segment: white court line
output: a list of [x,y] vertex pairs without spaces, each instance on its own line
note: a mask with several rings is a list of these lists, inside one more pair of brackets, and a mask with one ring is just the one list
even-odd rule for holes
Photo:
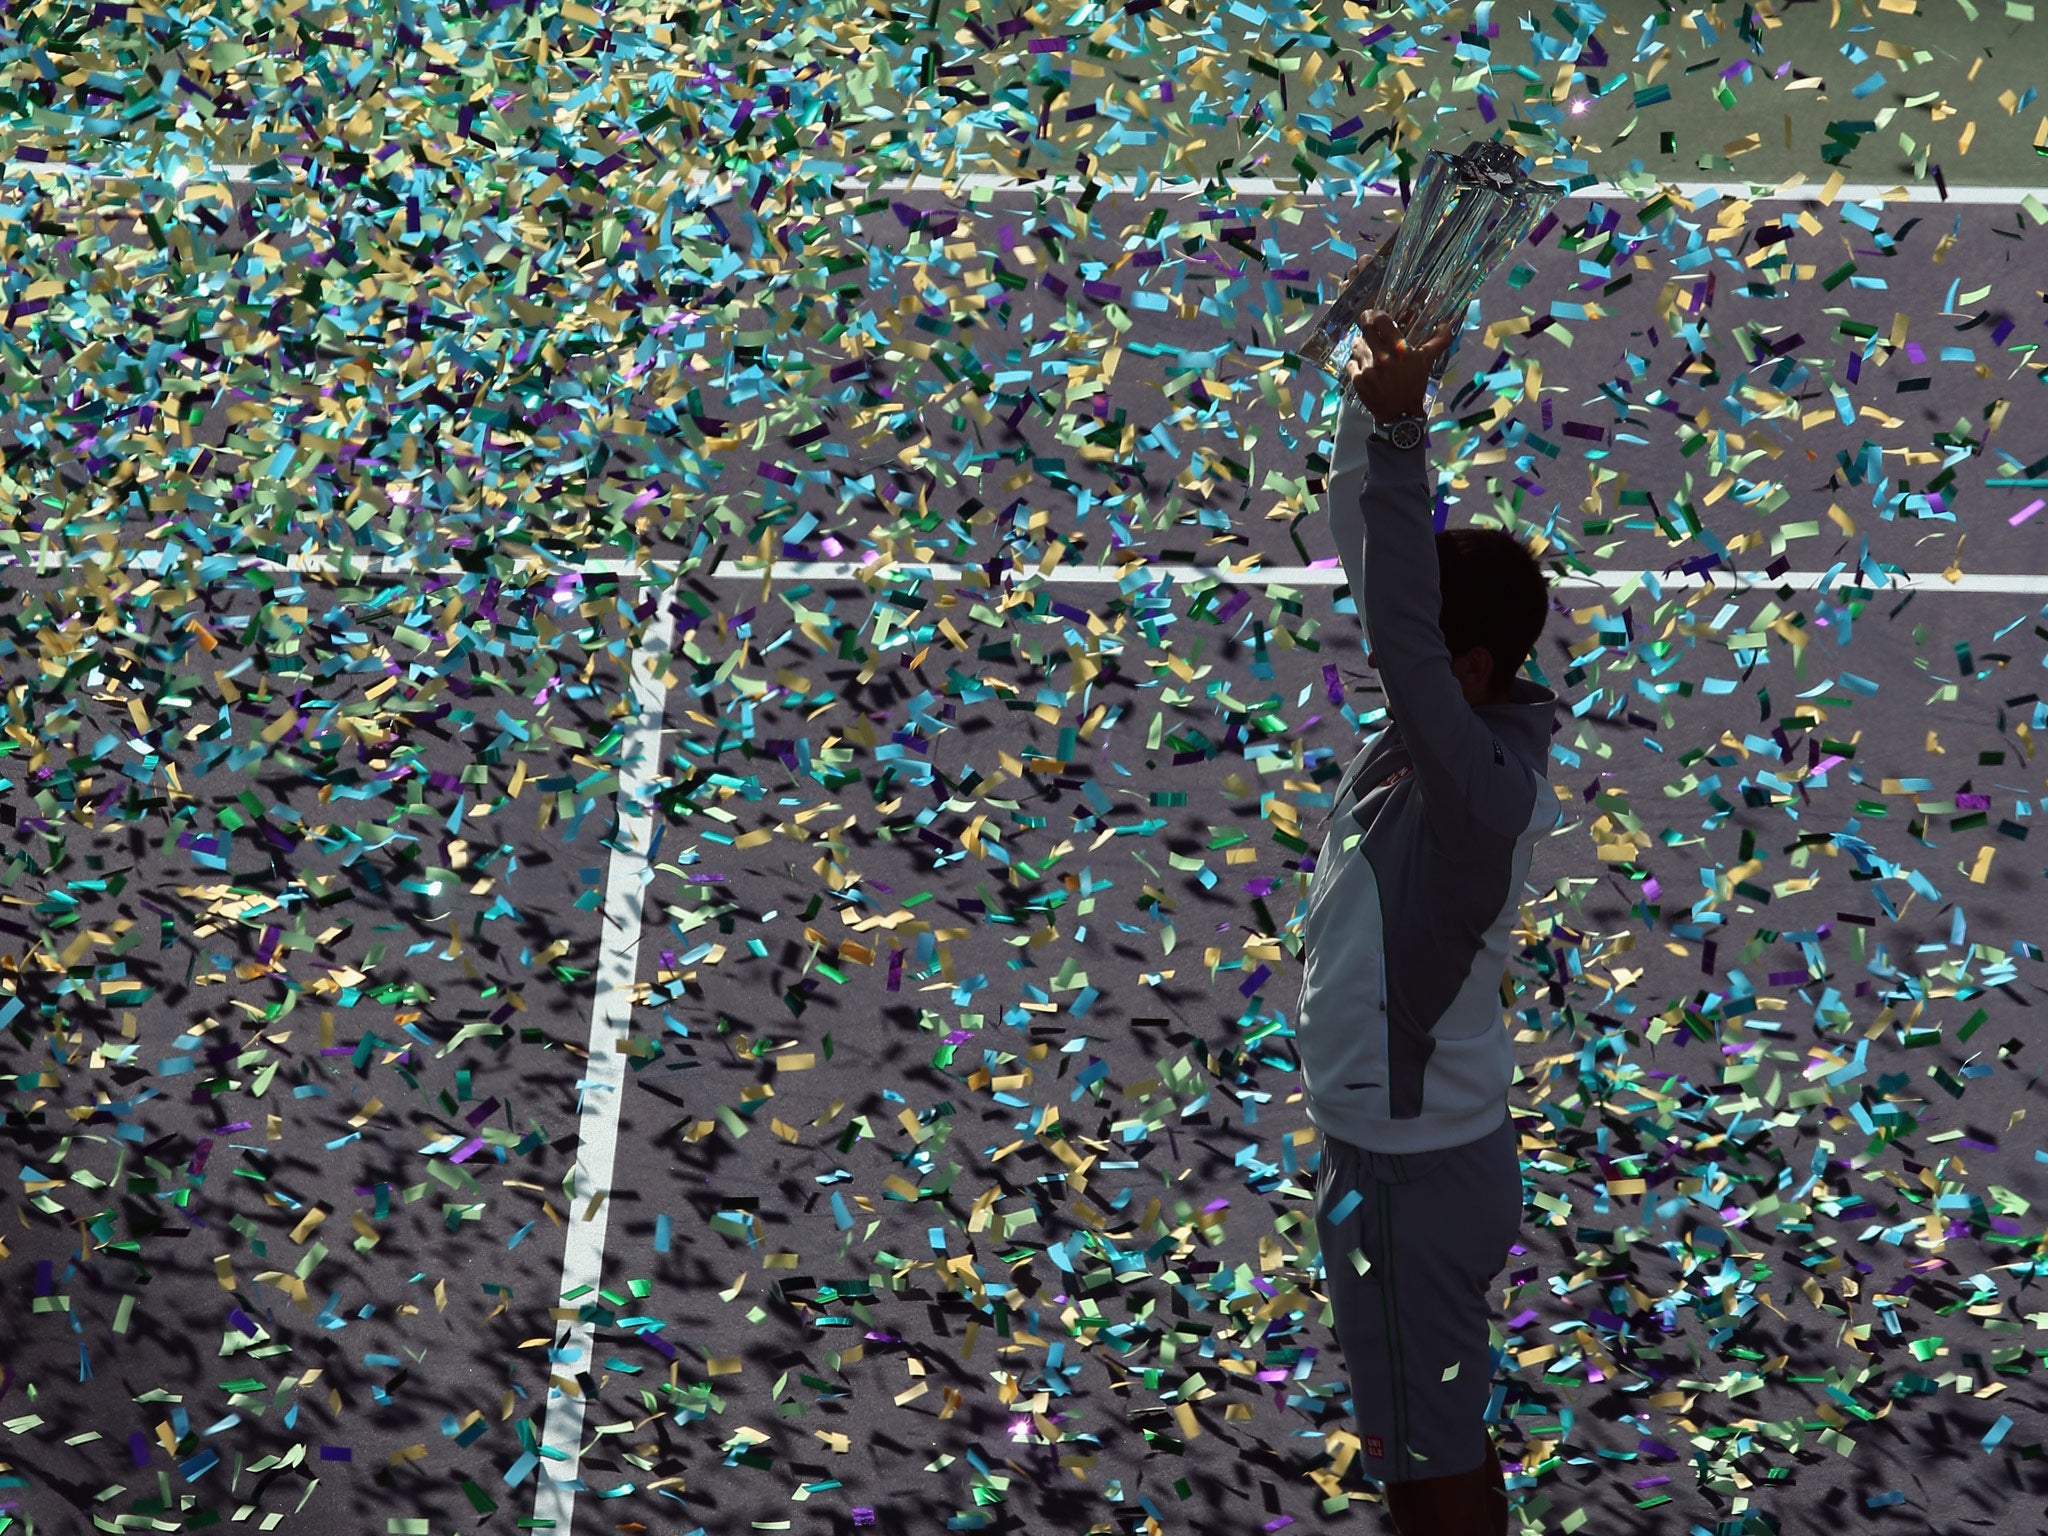
[[[2048,574],[1986,575],[1961,574],[1953,580],[1941,573],[1885,572],[1889,579],[1881,589],[1864,585],[1853,567],[1835,571],[1788,571],[1776,577],[1761,571],[1743,572],[1730,581],[1723,572],[1694,575],[1610,569],[1552,579],[1554,587],[1612,590],[1656,583],[1662,589],[1685,590],[1707,584],[1723,590],[1788,586],[1800,590],[1861,586],[1863,590],[1917,590],[1988,594],[2048,594]],[[1227,567],[1135,561],[1127,565],[1058,565],[1043,573],[1034,568],[999,572],[1032,584],[1120,585],[1136,576],[1152,583],[1170,577],[1177,585],[1212,578],[1221,583],[1254,586],[1338,586],[1346,581],[1339,566],[1287,566]],[[774,561],[770,578],[776,581],[821,580],[860,580],[866,574],[886,571],[893,579],[924,579],[936,583],[987,580],[983,567],[935,563],[784,562]],[[717,579],[760,580],[762,566],[726,560],[713,573]]]
[[[1259,177],[1166,180],[1112,174],[1093,183],[1107,193],[1144,197],[1201,196],[1217,186],[1238,197],[1263,198],[1290,194],[1308,199],[1397,198],[1398,190],[1391,182],[1333,185],[1326,180],[1305,191],[1298,183]],[[1723,198],[1752,201],[1820,201],[1825,186],[1800,176],[1781,183],[1726,181],[1641,182],[1633,190],[1615,182],[1596,182],[1567,191],[1568,200],[1645,200],[1671,193],[1695,205]],[[1062,171],[1031,179],[981,172],[946,178],[930,175],[869,179],[844,176],[838,186],[848,192],[1020,195],[1042,189],[1076,196],[1092,185],[1086,177]],[[2048,204],[2048,186],[1950,184],[1945,194],[1937,184],[1843,183],[1832,200],[1854,204],[1889,202],[2017,206],[2034,197]],[[80,175],[89,179],[125,182],[147,179],[139,172],[107,171],[66,162],[8,161],[7,171]],[[195,164],[173,168],[186,174],[186,183],[212,181],[235,185],[252,184],[255,163]],[[717,187],[720,198],[731,195],[729,184]],[[698,177],[698,187],[713,185],[713,178]]]
[[[1304,191],[1298,182],[1252,177],[1166,182],[1147,176],[1140,192],[1138,178],[1118,175],[1101,178],[1097,183],[1105,193],[1150,197],[1202,195],[1215,185],[1243,198],[1260,198],[1292,195],[1306,199],[1399,198],[1398,186],[1392,183],[1333,183],[1327,179]],[[1783,183],[1644,181],[1632,189],[1613,182],[1595,182],[1566,191],[1567,200],[1648,201],[1660,194],[1674,194],[1695,205],[1724,198],[1752,201],[1820,201],[1825,186],[1799,177]],[[1975,186],[1949,185],[1946,198],[1935,184],[1843,183],[1832,200],[1851,203],[1884,202],[2022,205],[2030,196],[2048,202],[2048,188],[1991,185]],[[1072,172],[1060,172],[1034,181],[977,172],[956,177],[949,183],[933,176],[891,179],[881,183],[879,191],[943,191],[948,185],[970,193],[1015,194],[1043,189],[1075,196],[1088,190],[1089,180]]]
[[[1986,574],[1884,571],[1887,581],[1875,586],[1847,565],[1832,571],[1787,571],[1775,577],[1764,571],[1686,573],[1608,568],[1553,579],[1552,585],[1575,590],[1617,590],[1655,583],[1659,589],[1684,590],[1705,585],[1732,592],[1754,588],[1837,591],[1852,587],[1869,592],[1921,591],[1986,595],[2048,595],[2048,573]],[[553,574],[637,578],[659,573],[676,577],[693,574],[720,581],[792,581],[923,581],[988,586],[986,567],[942,562],[774,561],[765,567],[756,561],[725,560],[709,573],[686,568],[685,560],[602,558],[556,560],[537,554],[515,560],[515,573],[534,578]],[[1203,565],[1135,560],[1124,565],[1060,564],[1045,572],[1035,567],[1001,567],[997,577],[1013,589],[1049,585],[1118,585],[1144,574],[1146,585],[1169,579],[1179,586],[1210,579],[1226,585],[1319,587],[1345,584],[1340,566]],[[411,556],[359,557],[313,554],[282,560],[231,555],[238,568],[356,580],[364,577],[493,575],[450,562],[423,564]],[[166,546],[157,552],[132,555],[120,562],[126,569],[161,578],[195,557],[181,546]],[[33,563],[38,574],[51,575],[65,569],[64,563],[45,559]],[[0,570],[29,565],[17,556],[0,557]]]
[[[660,744],[667,693],[666,675],[674,634],[674,607],[664,591],[628,666],[637,715],[626,729],[617,795],[618,831],[607,867],[600,948],[580,1096],[575,1193],[568,1214],[558,1307],[569,1308],[601,1286],[625,1069],[617,1037],[628,1029],[642,937],[645,886],[650,877],[655,832],[650,800],[661,768]],[[594,1325],[581,1320],[559,1330],[554,1347],[577,1352],[558,1366],[552,1354],[533,1516],[564,1536],[571,1530],[579,1477],[587,1396],[596,1383]],[[578,1382],[574,1392],[557,1385],[558,1379]]]

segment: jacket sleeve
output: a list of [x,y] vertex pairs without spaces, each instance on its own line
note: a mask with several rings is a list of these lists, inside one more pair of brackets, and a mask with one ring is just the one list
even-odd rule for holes
[[1369,440],[1368,475],[1359,501],[1364,576],[1361,612],[1391,716],[1410,755],[1429,822],[1442,836],[1469,838],[1482,829],[1513,837],[1530,809],[1525,771],[1468,703],[1451,668],[1451,658],[1440,628],[1441,591],[1431,507],[1427,444],[1408,451]]
[[1325,502],[1331,536],[1339,555],[1351,597],[1362,619],[1365,611],[1364,563],[1364,529],[1360,506],[1367,482],[1367,455],[1374,423],[1371,415],[1351,390],[1345,389],[1338,419]]

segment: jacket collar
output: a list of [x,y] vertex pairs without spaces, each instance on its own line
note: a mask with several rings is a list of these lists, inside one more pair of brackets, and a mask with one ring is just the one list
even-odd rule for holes
[[1540,771],[1545,771],[1558,699],[1554,691],[1528,678],[1518,677],[1512,682],[1508,698],[1502,702],[1477,706],[1475,712],[1517,756]]

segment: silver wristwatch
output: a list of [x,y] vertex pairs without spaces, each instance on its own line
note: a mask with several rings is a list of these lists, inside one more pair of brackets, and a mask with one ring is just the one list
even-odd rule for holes
[[1403,416],[1376,423],[1370,437],[1401,450],[1411,450],[1422,445],[1426,434],[1426,418],[1419,416]]

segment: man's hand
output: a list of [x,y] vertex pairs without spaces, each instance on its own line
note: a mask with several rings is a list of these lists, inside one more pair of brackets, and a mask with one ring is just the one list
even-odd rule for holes
[[1378,421],[1426,414],[1426,390],[1434,364],[1453,340],[1453,329],[1447,324],[1420,346],[1411,348],[1388,313],[1370,310],[1360,322],[1361,338],[1353,343],[1352,356],[1343,373],[1343,383]]

